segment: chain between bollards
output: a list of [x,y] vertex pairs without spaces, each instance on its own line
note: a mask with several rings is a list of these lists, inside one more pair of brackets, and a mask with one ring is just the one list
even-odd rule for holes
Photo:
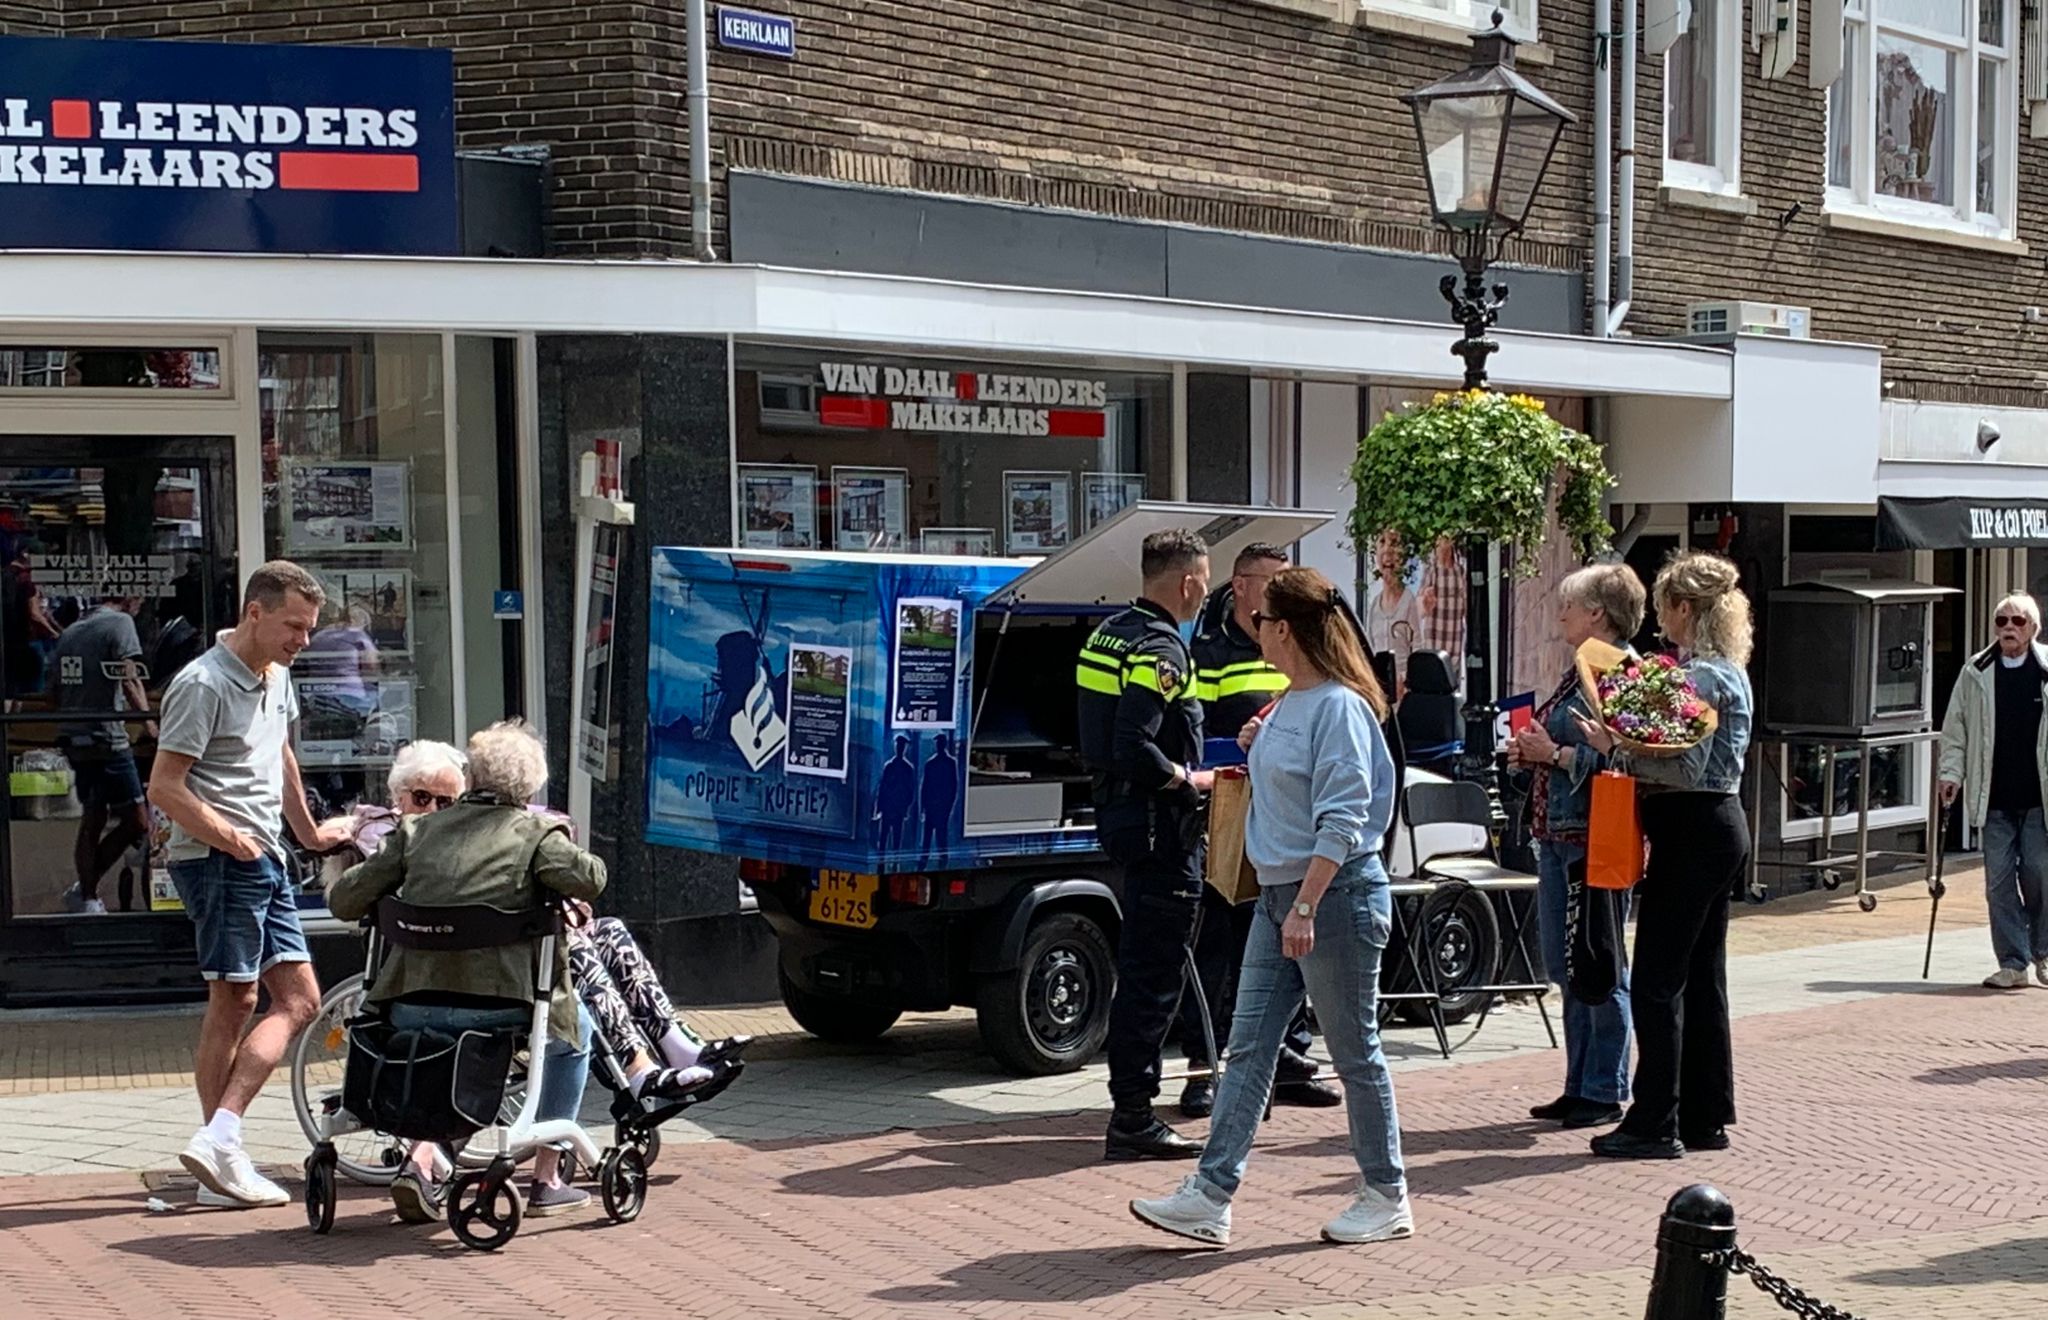
[[1725,1195],[1709,1185],[1697,1184],[1680,1190],[1669,1201],[1660,1226],[1657,1258],[1644,1320],[1726,1320],[1728,1281],[1732,1274],[1746,1276],[1783,1309],[1805,1320],[1858,1320],[1850,1313],[1817,1300],[1763,1266],[1737,1245],[1734,1208]]

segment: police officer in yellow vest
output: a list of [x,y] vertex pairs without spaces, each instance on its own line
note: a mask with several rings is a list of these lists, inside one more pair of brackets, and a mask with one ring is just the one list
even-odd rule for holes
[[[1263,659],[1252,617],[1263,598],[1267,580],[1289,564],[1285,551],[1269,543],[1253,542],[1235,557],[1230,582],[1216,591],[1203,615],[1207,622],[1190,649],[1208,737],[1231,738],[1285,689],[1287,679]],[[1234,1011],[1236,984],[1255,904],[1232,908],[1218,892],[1205,885],[1196,954],[1202,992],[1208,996],[1219,1049],[1226,1043]],[[1276,1071],[1275,1102],[1327,1108],[1343,1102],[1338,1088],[1316,1077],[1317,1065],[1306,1056],[1312,1042],[1305,1007],[1292,1024]],[[1181,1001],[1181,1042],[1189,1062],[1199,1067],[1208,1062],[1194,986],[1189,986]],[[1212,1078],[1198,1075],[1187,1082],[1178,1107],[1187,1117],[1206,1117],[1212,1112],[1214,1088]]]
[[1094,630],[1078,656],[1076,678],[1081,753],[1094,779],[1098,844],[1124,871],[1120,944],[1107,1047],[1114,1112],[1106,1139],[1107,1159],[1194,1158],[1202,1146],[1174,1132],[1152,1109],[1161,1084],[1161,1047],[1184,987],[1186,954],[1195,931],[1204,884],[1202,799],[1214,776],[1199,767],[1203,743],[1202,709],[1195,698],[1193,666],[1179,626],[1195,619],[1207,594],[1210,570],[1206,544],[1191,530],[1153,532],[1141,545],[1142,596]]

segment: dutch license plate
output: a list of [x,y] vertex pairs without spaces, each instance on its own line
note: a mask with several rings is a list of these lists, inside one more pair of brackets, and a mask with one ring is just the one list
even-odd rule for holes
[[875,901],[878,885],[877,875],[825,870],[820,872],[816,887],[810,896],[809,915],[815,921],[862,929],[870,929],[876,925]]

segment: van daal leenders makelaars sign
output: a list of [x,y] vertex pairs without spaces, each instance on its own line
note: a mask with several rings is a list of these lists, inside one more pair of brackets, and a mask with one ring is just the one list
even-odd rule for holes
[[448,51],[0,37],[0,248],[447,255],[460,249],[454,146],[452,58]]

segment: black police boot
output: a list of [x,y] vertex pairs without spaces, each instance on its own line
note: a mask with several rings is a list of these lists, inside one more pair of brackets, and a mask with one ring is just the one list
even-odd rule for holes
[[1181,1136],[1155,1114],[1148,1105],[1144,1109],[1115,1111],[1111,1119],[1106,1136],[1105,1159],[1113,1161],[1187,1159],[1198,1157],[1203,1144]]
[[1343,1103],[1342,1094],[1335,1085],[1319,1078],[1317,1065],[1311,1060],[1291,1050],[1283,1049],[1276,1068],[1275,1083],[1272,1099],[1277,1104],[1316,1108],[1335,1107]]
[[1186,1118],[1206,1118],[1212,1116],[1214,1105],[1214,1080],[1209,1075],[1188,1078],[1178,1103],[1179,1112]]

